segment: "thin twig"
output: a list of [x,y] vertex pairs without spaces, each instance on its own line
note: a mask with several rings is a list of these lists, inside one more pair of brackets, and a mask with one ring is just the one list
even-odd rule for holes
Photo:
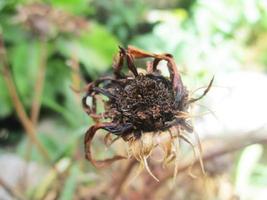
[[[37,75],[34,86],[33,96],[31,109],[31,113],[30,118],[31,116],[31,121],[34,127],[37,128],[37,124],[39,116],[41,104],[41,98],[42,96],[45,79],[46,70],[47,50],[47,46],[45,41],[44,40],[40,40],[40,51],[39,62],[39,66],[38,70]],[[30,153],[32,150],[32,143],[30,142],[28,142],[26,148],[25,160],[28,161],[29,161],[30,157]]]
[[46,69],[47,51],[47,45],[45,41],[41,41],[40,44],[40,60],[39,67],[35,84],[32,103],[31,112],[31,120],[35,128],[38,120],[40,109],[41,104],[41,100],[43,89],[45,79]]
[[30,139],[31,143],[27,151],[29,152],[31,149],[31,144],[36,145],[37,149],[45,159],[47,163],[51,165],[52,168],[55,172],[58,180],[62,180],[62,176],[59,172],[57,168],[52,162],[48,153],[44,146],[40,142],[37,137],[36,131],[36,127],[39,115],[41,103],[41,98],[45,79],[46,59],[46,44],[42,40],[40,60],[40,65],[38,75],[36,82],[36,86],[34,90],[34,94],[31,115],[31,119],[28,117],[23,105],[19,97],[14,81],[13,81],[9,66],[7,62],[6,56],[6,52],[3,41],[1,35],[0,36],[0,68],[7,86],[10,96],[18,116],[20,121],[24,128],[26,133]]
[[[71,72],[71,79],[72,83],[71,88],[75,89],[75,90],[79,91],[81,90],[80,85],[81,84],[80,69],[79,62],[76,55],[74,54],[76,53],[73,53],[70,59],[69,66],[70,64]],[[80,104],[81,95],[82,94],[74,92],[76,93],[73,94],[75,94],[75,98],[76,102]]]
[[130,174],[130,173],[137,162],[135,159],[131,159],[128,163],[124,171],[121,175],[120,178],[119,178],[117,183],[116,183],[114,192],[112,196],[112,199],[116,199],[120,194],[123,186],[125,182]]
[[50,158],[48,153],[44,147],[39,141],[37,138],[35,133],[36,131],[32,123],[28,117],[21,101],[19,97],[17,92],[16,87],[12,78],[9,66],[8,65],[6,58],[6,53],[3,41],[1,35],[0,36],[0,61],[1,67],[3,67],[2,71],[4,80],[7,86],[7,88],[11,98],[11,100],[14,106],[18,116],[26,132],[33,144],[35,144],[37,148],[41,154],[46,160],[50,162]]
[[[44,84],[46,71],[47,50],[47,48],[46,41],[42,40],[40,40],[40,48],[39,63],[37,75],[34,86],[32,102],[30,120],[33,125],[37,130],[37,124],[39,116],[41,104],[41,99],[43,91]],[[28,163],[29,162],[31,154],[33,143],[32,145],[31,141],[27,141],[25,155],[25,159]],[[25,170],[24,174],[25,180],[29,174],[28,174],[27,170]],[[23,187],[27,188],[27,184]]]
[[8,69],[6,65],[4,68],[4,79],[6,83],[12,101],[18,116],[25,130],[32,142],[33,143],[35,144],[37,148],[44,157],[49,160],[49,157],[47,152],[41,143],[40,143],[35,134],[35,129],[32,125],[31,121],[29,120],[22,104],[17,94],[16,88],[13,82],[9,69]]

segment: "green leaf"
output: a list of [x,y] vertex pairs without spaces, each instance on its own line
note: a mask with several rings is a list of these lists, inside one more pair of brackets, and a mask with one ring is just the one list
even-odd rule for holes
[[66,11],[77,14],[88,13],[92,12],[92,9],[89,4],[91,0],[54,0],[50,2],[53,3],[51,4]]
[[6,12],[2,12],[2,14],[0,10],[0,26],[2,29],[3,37],[5,42],[16,43],[26,42],[25,41],[27,37],[28,36],[29,36],[27,32],[23,28],[20,24],[14,23],[14,16]]
[[97,24],[92,23],[90,26],[90,31],[82,34],[78,39],[66,40],[62,38],[57,41],[57,45],[60,52],[67,57],[73,57],[73,55],[77,56],[78,60],[86,67],[87,71],[91,76],[96,77],[96,73],[104,72],[110,67],[114,56],[117,50],[119,44],[115,37],[114,37],[105,29],[101,26]]
[[26,102],[26,104],[30,103],[33,86],[34,83],[36,79],[36,74],[39,63],[40,44],[36,41],[32,40],[32,41],[23,42],[19,43],[12,48],[11,49],[9,53],[10,57],[9,61],[12,68],[14,79],[20,95],[21,95],[23,102]]
[[79,169],[77,165],[75,165],[71,167],[69,176],[68,177],[66,181],[65,180],[64,188],[61,194],[59,199],[62,200],[70,200],[74,199],[75,192],[77,187],[77,178],[79,174]]
[[7,92],[6,82],[5,84],[4,80],[2,76],[0,76],[0,86],[1,90],[0,99],[0,118],[8,115],[12,112],[12,108],[13,108],[9,95],[8,90]]

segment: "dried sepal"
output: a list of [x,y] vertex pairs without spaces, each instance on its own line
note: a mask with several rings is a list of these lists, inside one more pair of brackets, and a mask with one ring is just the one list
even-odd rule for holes
[[[195,147],[191,141],[190,142],[190,138],[189,140],[185,135],[181,134],[180,137],[180,138],[191,146],[193,151],[194,157],[196,159],[198,158],[197,155],[195,148]],[[196,174],[195,176],[192,171],[194,165],[194,161],[193,159],[188,169],[188,172],[189,174],[192,178],[196,178]]]
[[179,161],[180,147],[180,143],[179,138],[174,138],[173,140],[173,144],[175,151],[175,162],[173,178],[173,182],[175,182],[178,172],[179,166],[180,159]]
[[169,131],[165,131],[160,133],[154,138],[156,138],[155,141],[158,146],[163,150],[164,154],[162,164],[163,167],[165,167],[168,162],[168,161],[172,155],[172,136],[170,132]]
[[197,147],[199,148],[197,148],[199,155],[199,161],[201,168],[203,174],[206,175],[205,166],[204,168],[203,158],[202,160],[203,156],[203,152],[202,147],[199,136],[198,135],[195,131],[193,133],[195,138],[197,142]]
[[143,162],[145,168],[149,174],[150,174],[152,178],[158,182],[159,182],[159,179],[153,174],[148,165],[147,161],[147,157],[143,157],[141,164],[141,166]]
[[139,161],[141,161],[144,156],[146,157],[149,156],[154,146],[153,139],[153,133],[147,132],[149,133],[142,134],[142,135],[140,138],[134,139],[130,141],[129,142],[130,151],[133,157]]
[[[151,132],[147,132],[149,133],[142,134],[142,135],[139,139],[135,139],[135,140],[129,142],[129,145],[132,156],[140,162],[140,167],[142,170],[144,167],[151,176],[153,178],[157,181],[159,181],[159,179],[153,174],[148,165],[147,160],[151,153],[154,147],[153,137],[153,133]],[[138,172],[140,170],[139,168]]]

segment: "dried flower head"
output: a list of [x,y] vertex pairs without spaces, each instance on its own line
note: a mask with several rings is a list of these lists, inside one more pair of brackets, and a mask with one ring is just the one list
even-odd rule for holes
[[88,25],[87,21],[80,17],[74,16],[67,13],[58,9],[53,8],[48,5],[39,3],[34,3],[27,5],[18,7],[18,13],[15,19],[15,21],[22,24],[34,34],[42,38],[48,38],[56,36],[58,32],[79,34],[78,33],[82,30],[86,29]]
[[[84,142],[86,158],[90,161],[97,167],[103,167],[108,165],[117,160],[126,158],[123,156],[117,155],[112,158],[101,160],[97,160],[93,159],[91,151],[91,142],[97,130],[103,129],[108,132],[105,138],[105,143],[108,143],[110,134],[113,134],[127,142],[129,146],[129,156],[132,156],[139,161],[156,180],[158,180],[152,173],[148,167],[147,160],[154,148],[158,146],[162,148],[164,152],[164,157],[162,160],[163,164],[175,159],[176,166],[174,177],[176,174],[178,165],[179,139],[182,139],[192,145],[184,133],[193,131],[193,127],[190,124],[190,117],[188,110],[190,104],[202,98],[209,90],[212,84],[213,78],[207,88],[201,96],[195,99],[189,97],[188,91],[183,84],[172,55],[168,54],[156,54],[143,51],[131,46],[126,49],[121,47],[113,65],[114,71],[114,76],[110,77],[103,77],[91,83],[86,86],[86,94],[83,99],[83,106],[86,113],[94,119],[96,124],[90,127],[86,133]],[[139,73],[133,60],[141,58],[153,58],[153,62],[147,62],[146,73]],[[161,60],[166,60],[170,76],[169,78],[162,76],[157,67]],[[102,99],[105,106],[105,110],[102,114],[97,112],[97,100]],[[126,75],[121,73],[124,61],[131,73]],[[103,100],[103,95],[109,100]]]

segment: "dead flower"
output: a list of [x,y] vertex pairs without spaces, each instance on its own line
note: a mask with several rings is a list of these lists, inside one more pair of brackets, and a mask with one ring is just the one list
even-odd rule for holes
[[79,34],[81,30],[85,30],[88,26],[88,22],[84,19],[80,17],[71,15],[61,10],[53,8],[48,5],[40,3],[34,3],[32,4],[26,5],[18,7],[18,13],[15,18],[15,22],[20,23],[34,34],[42,38],[50,38],[56,36],[58,32],[67,33]]
[[[190,104],[202,98],[209,90],[213,82],[213,78],[207,88],[201,96],[197,98],[190,98],[187,90],[182,81],[173,57],[171,54],[156,54],[143,51],[131,46],[126,49],[121,47],[113,65],[114,71],[114,76],[110,77],[102,77],[86,86],[86,94],[82,101],[84,109],[88,115],[92,117],[96,123],[87,130],[84,141],[86,158],[96,167],[104,167],[118,160],[127,158],[125,156],[117,155],[111,158],[103,160],[96,160],[92,157],[91,148],[91,143],[95,134],[99,129],[103,129],[108,132],[105,138],[106,144],[110,135],[113,134],[127,142],[129,147],[129,156],[132,156],[140,162],[142,167],[145,167],[149,173],[154,179],[158,180],[152,173],[148,166],[147,160],[154,148],[158,146],[162,148],[164,152],[163,164],[167,163],[172,160],[175,160],[175,167],[174,178],[176,175],[179,161],[178,157],[179,151],[179,138],[193,146],[184,133],[193,132],[193,128],[190,124],[190,115],[188,111]],[[133,59],[154,58],[153,62],[147,63],[146,74],[138,73]],[[169,78],[163,77],[157,67],[161,60],[166,60],[170,76]],[[104,113],[97,113],[97,100],[101,99],[104,95],[109,100],[103,100],[105,107]],[[131,74],[126,75],[121,72],[124,62],[125,62]],[[201,166],[204,172],[202,160],[200,159]],[[111,122],[103,122],[108,119]]]

